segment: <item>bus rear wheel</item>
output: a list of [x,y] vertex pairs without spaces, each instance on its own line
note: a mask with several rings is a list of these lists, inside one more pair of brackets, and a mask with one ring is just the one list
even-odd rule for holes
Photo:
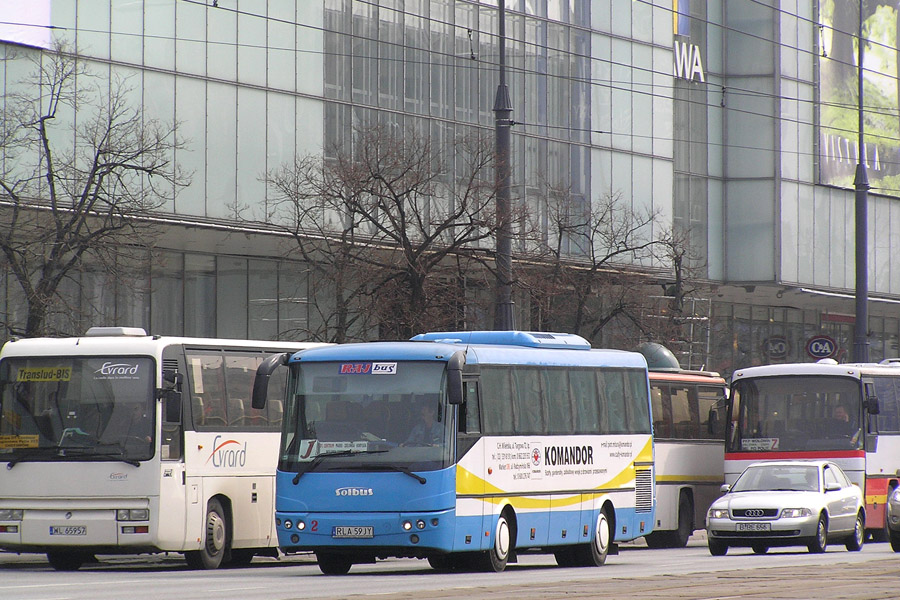
[[210,500],[208,504],[204,530],[204,543],[200,550],[184,552],[184,556],[188,566],[194,569],[216,569],[221,565],[227,550],[228,530],[228,524],[225,516],[225,512],[219,500],[214,498]]

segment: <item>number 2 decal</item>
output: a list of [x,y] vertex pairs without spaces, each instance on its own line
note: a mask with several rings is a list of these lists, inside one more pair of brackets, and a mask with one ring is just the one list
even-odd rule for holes
[[318,522],[317,520],[313,520],[311,523],[311,532],[317,532],[318,530]]

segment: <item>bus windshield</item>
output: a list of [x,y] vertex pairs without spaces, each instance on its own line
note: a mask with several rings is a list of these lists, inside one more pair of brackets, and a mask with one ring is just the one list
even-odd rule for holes
[[817,376],[781,376],[738,379],[732,385],[732,428],[727,443],[727,452],[748,452],[861,449],[863,443],[861,391],[859,381],[849,377]]
[[415,471],[435,470],[449,466],[451,453],[450,416],[443,392],[446,363],[409,362],[306,362],[292,372],[291,393],[286,407],[279,469],[301,474],[308,471],[397,469]]
[[123,460],[129,462],[149,459],[153,456],[154,424],[154,363],[150,358],[122,357],[69,357],[62,358],[5,359],[0,367],[0,458],[13,464],[20,461],[99,460]]

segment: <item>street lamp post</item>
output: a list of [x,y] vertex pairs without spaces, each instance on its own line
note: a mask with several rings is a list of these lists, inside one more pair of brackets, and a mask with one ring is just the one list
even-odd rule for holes
[[868,324],[868,267],[867,252],[868,248],[867,217],[867,200],[869,185],[866,166],[866,156],[864,136],[864,106],[863,99],[864,71],[863,6],[864,0],[859,0],[858,64],[858,162],[854,179],[855,195],[855,266],[856,273],[855,282],[856,287],[855,306],[855,329],[853,358],[855,362],[869,362]]
[[506,55],[505,0],[497,0],[499,12],[499,81],[493,109],[495,116],[497,200],[496,204],[497,216],[496,260],[497,276],[497,294],[494,321],[494,330],[511,330],[515,328],[514,309],[512,298],[512,263],[511,248],[512,234],[510,189],[511,179],[511,124],[512,107],[506,80]]

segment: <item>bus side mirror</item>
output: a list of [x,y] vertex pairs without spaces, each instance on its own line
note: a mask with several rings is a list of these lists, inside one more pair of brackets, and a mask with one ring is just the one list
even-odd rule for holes
[[169,390],[164,393],[165,410],[164,421],[171,423],[178,423],[181,421],[182,407],[182,392],[175,390]]
[[866,406],[868,414],[873,415],[878,415],[880,412],[880,405],[879,401],[877,397],[870,397],[867,401]]
[[447,371],[448,395],[448,402],[452,405],[459,405],[463,403],[463,396],[462,370],[465,363],[465,351],[456,351],[448,362]]
[[865,404],[868,414],[872,415],[876,415],[880,413],[880,406],[875,389],[874,383],[869,381],[864,382]]
[[291,357],[291,353],[281,353],[270,356],[261,362],[257,369],[254,381],[252,393],[252,409],[264,409],[266,406],[269,379],[271,375],[279,366],[286,365]]

